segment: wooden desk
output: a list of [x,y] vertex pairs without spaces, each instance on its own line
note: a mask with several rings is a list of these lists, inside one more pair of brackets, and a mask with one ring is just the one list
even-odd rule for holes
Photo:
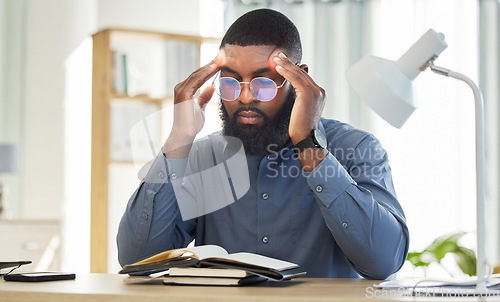
[[[163,301],[212,301],[216,302],[229,301],[301,301],[384,301],[454,301],[458,299],[444,298],[417,298],[381,292],[376,293],[372,285],[378,281],[347,279],[297,279],[292,281],[279,283],[269,282],[254,286],[240,287],[179,286],[166,286],[159,284],[126,284],[122,281],[126,276],[107,274],[77,274],[76,280],[33,283],[15,282],[0,280],[0,301],[42,302],[49,301],[65,301],[80,302],[87,301],[98,302],[117,301],[121,302],[138,301],[143,302],[152,301],[156,302]],[[484,299],[472,297],[461,299],[465,301],[498,301],[498,296]]]

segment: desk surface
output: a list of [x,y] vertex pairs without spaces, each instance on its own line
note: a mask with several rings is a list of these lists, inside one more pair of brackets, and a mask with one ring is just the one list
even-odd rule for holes
[[[377,290],[372,285],[378,281],[350,279],[300,279],[284,282],[268,282],[253,286],[237,287],[181,286],[166,286],[159,284],[125,284],[123,275],[103,274],[77,274],[76,280],[33,283],[0,281],[0,301],[70,301],[75,302],[88,301],[97,302],[118,301],[122,302],[137,301],[145,302],[150,301],[180,301],[184,302],[191,301],[288,301],[380,301],[384,300],[393,301],[454,301],[457,299],[443,298],[428,298],[422,297],[416,298],[403,296],[399,293]],[[495,297],[490,297],[494,299],[467,298],[463,301],[494,301]]]

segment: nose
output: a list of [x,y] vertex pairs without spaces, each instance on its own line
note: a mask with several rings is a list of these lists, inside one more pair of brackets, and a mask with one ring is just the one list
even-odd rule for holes
[[253,95],[250,88],[250,84],[246,82],[244,83],[240,83],[241,87],[241,92],[239,98],[238,96],[238,101],[239,101],[244,104],[249,104],[257,100]]

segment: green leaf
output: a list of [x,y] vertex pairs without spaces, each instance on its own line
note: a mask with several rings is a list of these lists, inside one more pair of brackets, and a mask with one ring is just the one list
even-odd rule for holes
[[439,262],[444,258],[447,253],[454,252],[458,250],[458,241],[462,236],[466,234],[464,231],[460,233],[454,234],[450,236],[442,236],[436,239],[425,251],[429,252],[434,255],[438,262]]
[[432,261],[425,261],[424,258],[428,258],[429,257],[425,257],[424,252],[410,252],[409,254],[408,252],[407,260],[411,262],[415,267],[425,267],[429,266]]
[[454,254],[457,264],[463,272],[471,276],[475,276],[476,274],[476,264],[477,262],[475,254],[473,250],[463,247],[460,246],[459,248]]
[[449,253],[453,254],[458,265],[463,272],[471,276],[476,275],[476,257],[474,251],[459,245],[458,242],[467,232],[461,232],[454,234],[441,236],[434,240],[427,248],[420,252],[410,252],[407,257],[407,260],[412,263],[416,267],[427,267],[434,262],[441,264],[441,260]]

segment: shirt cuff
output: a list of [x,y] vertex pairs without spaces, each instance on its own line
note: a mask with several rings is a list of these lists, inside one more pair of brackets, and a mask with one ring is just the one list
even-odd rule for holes
[[150,167],[144,179],[144,181],[156,194],[164,184],[183,176],[187,164],[188,158],[178,159],[166,159],[161,151],[156,157]]
[[306,174],[308,185],[316,196],[324,203],[326,207],[330,207],[332,203],[352,185],[356,183],[345,169],[331,153],[330,152],[316,168],[310,172]]

